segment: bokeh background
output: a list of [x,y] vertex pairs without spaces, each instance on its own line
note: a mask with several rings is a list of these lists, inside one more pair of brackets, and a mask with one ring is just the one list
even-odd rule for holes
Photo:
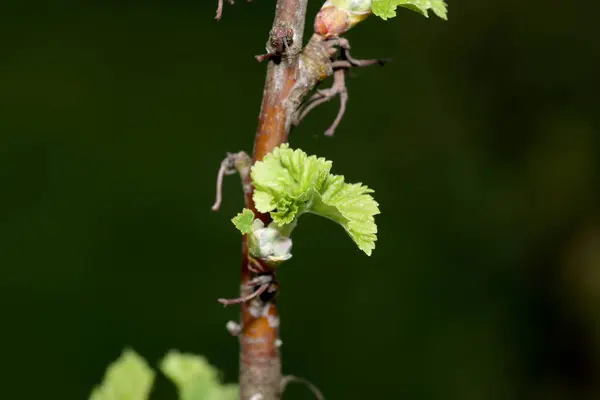
[[[349,109],[334,139],[322,136],[337,111],[337,101],[317,110],[291,135],[291,145],[334,160],[334,172],[373,187],[382,210],[377,248],[371,258],[362,255],[337,225],[308,216],[294,234],[294,257],[280,273],[284,372],[310,378],[331,399],[520,399],[600,399],[600,111],[599,106],[600,2],[451,1],[449,23],[405,10],[388,23],[373,17],[348,34],[356,57],[392,57],[392,65],[355,71],[349,82]],[[240,258],[240,236],[228,220],[242,208],[242,193],[237,177],[226,180],[222,212],[211,213],[217,169],[226,151],[251,151],[266,68],[252,57],[263,52],[273,15],[274,0],[238,1],[234,7],[226,5],[222,22],[213,21],[216,1],[55,1],[3,1],[0,6],[0,287],[3,366],[0,398],[82,400],[102,377],[104,369],[128,345],[155,364],[171,348],[207,355],[229,381],[237,380],[237,342],[225,332],[225,322],[238,316],[236,307],[224,309],[215,300],[237,294]],[[175,388],[161,376],[151,399],[175,399]],[[291,386],[285,399],[311,399],[302,386]],[[307,38],[321,1],[310,0]]]

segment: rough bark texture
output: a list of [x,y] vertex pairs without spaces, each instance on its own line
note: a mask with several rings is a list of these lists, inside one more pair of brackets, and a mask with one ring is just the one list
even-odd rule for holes
[[[331,64],[327,47],[320,36],[314,34],[305,49],[301,51],[306,12],[307,0],[277,0],[275,20],[267,44],[267,52],[275,54],[269,61],[253,155],[253,161],[261,160],[277,146],[287,141],[301,102],[317,83],[332,73]],[[279,333],[279,318],[275,296],[262,297],[241,305],[242,331],[240,335],[240,387],[242,400],[277,400],[281,398],[281,384],[282,380]],[[244,237],[241,282],[242,297],[253,291],[244,284],[254,277],[250,269],[246,242]],[[255,210],[251,190],[246,191],[246,207],[251,209],[265,222],[269,222],[269,215],[259,215]],[[281,40],[285,32],[291,35],[290,28],[293,32],[293,41],[282,46]],[[248,176],[245,186],[251,188],[251,183]]]

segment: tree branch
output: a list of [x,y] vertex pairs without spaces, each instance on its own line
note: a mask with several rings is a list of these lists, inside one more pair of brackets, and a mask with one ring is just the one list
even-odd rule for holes
[[[295,85],[299,71],[299,54],[301,48],[308,0],[278,0],[274,21],[267,44],[267,53],[286,52],[280,55],[280,59],[273,58],[269,61],[253,154],[253,161],[261,160],[278,145],[286,142],[298,104],[289,101],[290,93]],[[281,396],[281,384],[282,378],[279,345],[279,318],[274,295],[265,302],[259,297],[241,305],[242,331],[240,335],[240,400],[249,400],[259,394],[263,400],[279,400]],[[244,235],[241,280],[241,297],[249,296],[247,283],[252,279],[253,274],[249,265],[246,237]],[[251,209],[265,222],[269,222],[269,216],[257,214],[252,198],[252,190],[245,195],[246,207]],[[284,39],[280,32],[292,29],[292,43],[278,43]],[[245,185],[252,185],[249,176]]]
[[[324,35],[314,34],[302,51],[303,35],[308,0],[277,0],[275,18],[267,43],[267,54],[256,58],[269,60],[253,154],[252,162],[260,161],[277,146],[288,141],[288,135],[298,117],[301,103],[307,94],[322,80],[333,74],[332,59],[336,52],[334,48],[336,41],[329,41]],[[270,275],[276,283],[275,271],[263,264],[257,271],[248,253],[247,243],[244,235],[241,280],[241,299],[250,299],[241,303],[240,362],[240,400],[249,400],[259,398],[263,400],[281,400],[283,379],[281,369],[279,329],[279,317],[276,304],[277,284],[274,290],[262,290],[259,295],[254,294],[257,289],[250,283],[256,276],[257,272]],[[252,199],[253,189],[249,173],[244,179],[246,207],[250,209],[266,224],[270,223],[270,215],[257,213]]]

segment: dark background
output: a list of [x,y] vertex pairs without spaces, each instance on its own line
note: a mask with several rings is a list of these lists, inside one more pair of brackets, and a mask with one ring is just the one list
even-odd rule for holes
[[[371,17],[348,34],[356,57],[392,57],[393,64],[357,71],[349,81],[350,99],[346,116],[333,139],[322,136],[337,112],[337,100],[315,111],[291,136],[292,146],[334,160],[334,172],[373,187],[381,207],[379,241],[371,259],[360,252],[337,225],[307,216],[294,234],[294,257],[280,273],[284,372],[310,378],[331,399],[600,399],[600,143],[598,2],[452,1],[448,23],[404,10],[390,22]],[[251,151],[266,68],[252,57],[263,52],[273,17],[274,0],[237,1],[234,7],[226,5],[221,23],[213,21],[216,0],[189,1],[36,1],[3,1],[0,6],[0,286],[3,372],[0,398],[82,400],[101,379],[105,367],[130,345],[154,365],[171,348],[203,354],[231,381],[237,380],[237,342],[225,332],[225,322],[237,318],[237,307],[224,309],[215,300],[238,293],[240,235],[228,220],[243,208],[239,179],[230,177],[225,184],[225,201],[220,213],[211,212],[217,168],[226,151]],[[160,377],[152,399],[175,399],[174,387]],[[285,399],[311,399],[304,387],[292,386]],[[307,39],[321,1],[310,0]]]

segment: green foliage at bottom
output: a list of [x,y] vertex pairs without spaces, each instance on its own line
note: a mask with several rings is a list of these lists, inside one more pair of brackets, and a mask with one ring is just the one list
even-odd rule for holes
[[[172,349],[160,362],[160,370],[177,386],[179,400],[233,400],[239,398],[239,388],[237,384],[222,384],[219,371],[209,363],[205,357],[180,352]],[[150,394],[155,375],[154,371],[143,358],[131,349],[126,349],[117,360],[108,367],[102,383],[93,390],[89,400],[146,400]]]

